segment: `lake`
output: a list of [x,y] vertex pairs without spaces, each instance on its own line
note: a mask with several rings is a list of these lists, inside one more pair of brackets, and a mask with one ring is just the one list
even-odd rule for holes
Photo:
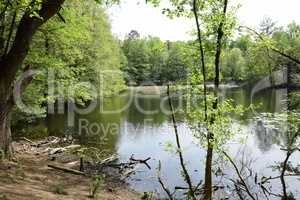
[[[163,88],[154,89],[141,88],[130,90],[114,97],[102,99],[95,109],[87,114],[76,114],[71,116],[67,113],[49,115],[39,128],[44,127],[50,135],[76,134],[84,145],[110,150],[108,152],[118,154],[121,162],[126,162],[134,154],[135,158],[143,159],[151,157],[149,163],[151,170],[141,164],[134,174],[125,180],[133,189],[142,192],[155,192],[157,196],[161,198],[166,197],[157,179],[158,164],[161,160],[161,174],[165,184],[172,190],[177,186],[185,187],[186,183],[181,175],[181,168],[178,156],[174,151],[175,139],[173,125],[168,111],[166,97]],[[239,130],[234,138],[226,142],[225,149],[240,167],[252,174],[253,177],[274,177],[280,175],[280,164],[285,160],[286,152],[280,149],[287,145],[286,130],[284,124],[278,127],[271,122],[276,114],[284,112],[286,95],[284,90],[272,90],[256,92],[250,87],[224,87],[221,91],[222,97],[232,99],[235,104],[242,105],[246,107],[252,104],[258,105],[256,109],[252,110],[240,118],[235,118],[232,128]],[[183,149],[184,160],[195,185],[204,179],[206,151],[201,145],[201,139],[193,137],[194,132],[189,125],[182,110],[186,110],[186,100],[175,97],[171,100],[178,111],[176,115],[181,144]],[[214,185],[221,187],[215,194],[215,199],[237,199],[230,179],[237,179],[233,166],[225,160],[222,154],[215,152],[213,163],[213,173]],[[295,198],[300,198],[300,185],[298,177],[286,177],[287,187],[288,192],[292,192]],[[280,179],[273,179],[268,185],[273,193],[282,194],[282,187]],[[300,153],[296,152],[290,158],[291,165],[298,166],[300,158]],[[249,184],[252,190],[259,195],[264,195],[254,181],[249,179]],[[178,191],[175,199],[182,199],[184,191]],[[271,195],[269,199],[281,199]]]

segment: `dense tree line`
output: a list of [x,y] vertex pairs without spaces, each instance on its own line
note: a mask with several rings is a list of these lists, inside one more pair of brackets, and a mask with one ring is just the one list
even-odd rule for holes
[[[241,32],[238,37],[229,41],[222,52],[220,68],[221,72],[221,79],[223,82],[232,81],[241,81],[258,80],[273,73],[278,70],[284,70],[290,60],[269,49],[271,45],[280,50],[284,50],[286,55],[292,55],[299,58],[300,38],[300,25],[293,22],[286,27],[276,27],[276,23],[267,18],[262,21],[258,32],[254,33],[246,29]],[[199,55],[197,51],[198,47],[196,41],[182,41],[178,42],[162,41],[159,38],[151,37],[142,38],[136,31],[132,31],[122,43],[122,49],[127,61],[123,65],[122,69],[125,73],[125,78],[128,84],[147,84],[152,83],[161,84],[169,82],[179,82],[187,79],[192,72],[199,68]],[[214,67],[214,55],[209,52],[212,45],[212,39],[204,37],[205,43],[207,51],[206,56],[206,63],[208,72]],[[214,73],[208,73],[207,78],[208,81],[213,80]],[[263,41],[261,37],[266,38]]]
[[125,56],[126,60],[122,68],[125,73],[125,78],[128,84],[132,85],[149,84],[162,84],[170,82],[179,82],[187,79],[188,72],[191,68],[195,61],[190,56],[192,52],[190,48],[188,43],[177,41],[179,42],[162,41],[158,38],[152,37],[141,38],[137,31],[131,31],[128,35],[122,44],[122,49]]

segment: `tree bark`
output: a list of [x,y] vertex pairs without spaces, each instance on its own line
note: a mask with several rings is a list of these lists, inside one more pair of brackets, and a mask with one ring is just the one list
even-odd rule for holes
[[1,156],[10,157],[13,152],[13,149],[11,143],[12,142],[10,125],[11,125],[11,102],[8,100],[5,104],[1,103],[0,106],[0,146]]
[[212,166],[213,152],[213,148],[211,142],[208,141],[208,145],[211,145],[207,147],[206,163],[205,168],[205,176],[204,195],[204,200],[211,200],[212,198]]
[[0,143],[1,149],[0,147],[1,152],[1,156],[5,156],[3,155],[9,156],[9,155],[12,151],[11,140],[11,134],[9,121],[8,117],[6,117],[0,120]]
[[17,72],[21,69],[24,60],[28,53],[31,42],[34,35],[40,26],[43,24],[56,14],[57,14],[65,0],[44,0],[42,3],[41,9],[39,12],[39,17],[30,17],[30,11],[25,12],[21,19],[17,29],[15,38],[11,47],[9,51],[0,61],[0,72],[1,70],[0,79],[0,148],[8,155],[12,153],[11,141],[10,120],[10,115],[12,107],[10,100],[12,94],[12,90],[14,82],[15,81]]

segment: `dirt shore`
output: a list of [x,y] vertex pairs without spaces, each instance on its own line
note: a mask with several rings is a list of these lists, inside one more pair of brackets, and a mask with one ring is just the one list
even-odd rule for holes
[[[91,199],[89,196],[91,192],[92,179],[91,178],[79,175],[75,175],[57,170],[48,168],[48,164],[57,164],[61,166],[66,165],[57,161],[52,161],[47,155],[39,153],[32,147],[28,147],[28,145],[16,143],[14,144],[15,154],[12,161],[4,160],[0,161],[0,200],[84,200]],[[132,191],[124,184],[111,181],[105,180],[103,185],[99,189],[95,198],[93,199],[110,200],[137,200],[141,198],[140,195]]]

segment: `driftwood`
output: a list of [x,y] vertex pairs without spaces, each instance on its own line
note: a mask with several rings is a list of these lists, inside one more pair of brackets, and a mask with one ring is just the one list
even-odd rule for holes
[[[197,186],[193,187],[193,190],[196,194],[197,190],[199,192],[201,192],[202,189],[199,187],[202,185],[203,181],[201,180],[198,184]],[[190,190],[190,188],[189,187],[175,186],[175,190]],[[214,186],[214,188],[218,188],[218,186]]]
[[143,160],[141,159],[136,159],[132,156],[134,156],[133,154],[130,158],[130,161],[134,162],[131,164],[135,164],[140,163],[146,165],[149,170],[151,170],[151,168],[149,164],[146,162],[148,161],[152,158],[151,157],[147,157],[149,158]]
[[[281,177],[281,175],[273,177],[269,176],[271,177],[263,177],[261,182],[258,182],[259,185],[264,184],[270,181],[271,180],[280,179]],[[300,177],[300,173],[296,173],[294,174],[285,174],[284,177]]]
[[128,168],[134,165],[141,164],[142,164],[146,165],[148,169],[151,169],[150,165],[146,162],[148,161],[152,158],[150,157],[146,158],[148,159],[138,159],[134,158],[134,155],[132,155],[129,160],[129,162],[119,163],[113,163],[118,160],[118,158],[114,156],[108,158],[100,162],[99,165],[101,165],[103,167],[123,168]]
[[[43,140],[39,141],[36,142],[29,139],[25,137],[21,137],[20,140],[22,140],[28,143],[33,147],[40,148],[40,147],[44,147],[54,145],[61,144],[72,144],[74,140],[66,137],[62,138],[55,137],[53,136],[49,136]],[[69,145],[71,146],[73,145]]]
[[129,177],[133,174],[135,174],[136,170],[137,170],[137,166],[134,166],[132,167],[128,169],[128,168],[123,171],[125,172],[122,172],[122,174],[124,178],[122,179],[125,179]]
[[46,140],[41,141],[36,145],[39,147],[44,146],[48,146],[57,144],[63,139],[61,139],[57,137],[49,137],[45,139]]
[[33,146],[37,146],[37,144],[29,139],[25,137],[24,137],[20,138],[20,139],[25,141],[29,143]]
[[50,165],[49,163],[48,167],[51,168],[65,172],[70,173],[76,175],[81,175],[85,176],[85,173],[82,172],[77,170],[72,169],[59,166],[55,165]]
[[118,159],[117,155],[113,155],[103,160],[98,164],[103,165],[108,165],[112,163],[113,163],[118,160]]
[[117,171],[116,173],[120,175],[125,179],[136,172],[137,166],[138,164],[142,164],[146,165],[148,169],[151,169],[150,165],[146,162],[151,159],[150,157],[146,159],[140,159],[134,158],[134,154],[130,157],[128,162],[123,162],[119,163],[118,160],[119,159],[117,155],[113,155],[101,161],[97,162],[85,161],[83,162],[84,166],[81,170],[83,169],[88,173],[92,173],[90,172],[97,173],[102,173],[106,171],[106,169],[116,169]]
[[70,146],[56,148],[52,148],[48,149],[49,153],[47,153],[51,156],[52,155],[63,153],[67,151],[71,151],[81,148],[81,146],[79,145],[68,145]]

